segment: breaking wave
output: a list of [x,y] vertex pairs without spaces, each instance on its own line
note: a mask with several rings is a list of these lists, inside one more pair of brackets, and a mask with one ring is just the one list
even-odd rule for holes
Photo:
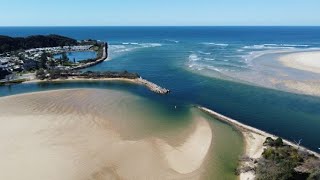
[[310,45],[306,45],[302,44],[303,45],[295,44],[261,44],[257,45],[248,45],[243,47],[243,49],[251,49],[255,50],[272,49],[288,49],[301,48],[305,48],[310,47]]
[[229,46],[229,44],[221,43],[217,43],[207,42],[203,42],[205,43],[200,43],[204,45],[218,46],[225,47]]
[[128,42],[124,42],[120,44],[113,44],[109,45],[109,50],[111,55],[115,56],[130,52],[141,49],[145,48],[149,48],[160,47],[163,45],[159,43],[146,43]]
[[165,41],[169,42],[176,43],[176,44],[180,42],[181,41],[169,39],[165,39]]

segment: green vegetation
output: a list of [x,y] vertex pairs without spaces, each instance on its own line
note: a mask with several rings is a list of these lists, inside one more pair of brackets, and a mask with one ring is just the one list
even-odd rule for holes
[[[3,79],[14,72],[15,73],[23,71],[28,72],[36,70],[39,70],[38,75],[41,80],[48,77],[44,77],[44,73],[57,69],[79,69],[93,65],[103,61],[96,61],[101,59],[103,55],[104,46],[105,44],[107,49],[107,43],[103,43],[95,40],[84,40],[80,42],[70,38],[57,35],[51,35],[45,36],[39,35],[35,36],[31,36],[24,38],[16,38],[5,36],[0,36],[0,52],[1,56],[6,57],[10,57],[10,67],[0,68],[0,79]],[[71,62],[66,52],[74,50],[70,46],[76,45],[91,45],[91,50],[96,51],[97,53],[97,57],[93,59],[90,59],[78,62],[74,58]],[[27,49],[49,47],[56,47],[59,46],[69,46],[69,48],[63,48],[59,50],[54,49],[44,50],[35,49],[31,51],[23,51]],[[58,59],[54,59],[53,54],[61,52],[61,57]]]
[[36,77],[41,80],[47,79],[46,78],[46,71],[43,69],[38,69],[40,70],[36,71]]
[[319,159],[305,152],[288,145],[284,145],[284,144],[281,138],[275,140],[269,137],[265,141],[264,145],[267,146],[262,155],[262,158],[258,160],[256,170],[257,180],[287,180],[306,179],[310,179],[319,178],[320,164]]
[[81,76],[85,78],[92,78],[96,79],[103,78],[123,78],[132,79],[136,79],[140,77],[140,75],[136,73],[131,73],[127,71],[111,72],[113,71],[100,72],[96,72],[89,71],[85,72],[78,75]]
[[136,79],[140,77],[139,74],[135,73],[131,73],[127,71],[114,72],[110,71],[102,72],[94,72],[90,71],[84,72],[72,71],[55,69],[49,70],[48,70],[41,69],[36,72],[36,77],[41,80],[45,80],[46,79],[50,80],[57,79],[66,79],[70,77],[75,77],[87,79],[92,79],[111,78],[121,78],[132,79]]
[[15,38],[7,36],[0,36],[0,54],[5,52],[9,52],[13,51],[30,49],[35,48],[48,47],[69,46],[73,45],[77,45],[79,43],[74,39],[72,39],[67,37],[56,35],[50,35],[46,36],[40,35],[36,35],[38,36],[30,36],[25,38],[19,37]]
[[41,55],[40,60],[40,68],[46,69],[47,67],[48,58],[48,54],[45,52],[44,51]]
[[320,170],[315,170],[317,171],[312,172],[308,178],[307,180],[320,180]]

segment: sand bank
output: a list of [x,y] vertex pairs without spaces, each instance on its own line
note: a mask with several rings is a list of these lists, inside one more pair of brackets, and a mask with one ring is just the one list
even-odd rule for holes
[[178,147],[173,147],[167,144],[159,139],[158,142],[160,145],[160,147],[164,153],[170,167],[181,174],[185,174],[190,173],[200,168],[207,154],[211,144],[212,136],[212,131],[209,124],[206,120],[202,118],[198,118],[197,121],[196,127],[194,131],[184,143]]
[[[267,137],[271,137],[274,139],[279,138],[276,136],[266,132],[241,123],[238,121],[225,116],[214,111],[204,107],[197,107],[202,111],[206,112],[216,118],[216,119],[224,121],[238,128],[242,133],[244,137],[245,143],[245,151],[244,156],[254,159],[260,158],[264,149],[263,143],[264,143]],[[300,146],[299,147],[294,143],[287,140],[283,139],[283,142],[287,144],[296,148],[298,148],[305,151],[318,157],[320,157],[320,154],[317,153],[307,149],[307,148]],[[249,172],[241,173],[240,176],[240,180],[251,180],[255,179],[255,175],[254,172],[250,171]],[[253,162],[243,162],[246,163],[242,165],[249,166],[253,166]]]
[[320,96],[320,80],[284,80],[274,79],[270,79],[270,81],[276,85],[280,85],[296,93],[309,95],[314,96]]
[[171,91],[147,80],[140,77],[140,78],[133,79],[125,78],[104,78],[94,79],[90,78],[74,77],[70,77],[66,79],[62,79],[44,80],[39,80],[39,79],[22,82],[25,83],[35,83],[54,82],[59,82],[78,81],[96,82],[103,81],[119,81],[123,82],[136,84],[145,86],[146,87],[151,91],[160,94],[167,94]]
[[299,52],[286,54],[278,57],[278,59],[284,66],[295,69],[299,70],[304,71],[303,73],[293,72],[283,72],[285,73],[289,73],[286,78],[279,79],[275,78],[271,78],[270,81],[274,84],[285,88],[293,92],[298,93],[315,96],[320,96],[320,82],[319,78],[320,68],[320,51],[309,51],[307,52]]
[[[47,92],[34,93],[0,98],[0,169],[0,179],[9,179],[13,180],[24,179],[46,179],[50,180],[63,179],[69,180],[94,179],[201,179],[201,173],[199,169],[207,155],[212,139],[212,131],[205,119],[195,119],[188,135],[175,147],[166,140],[149,133],[141,135],[141,129],[134,129],[138,126],[145,130],[147,121],[140,122],[128,111],[122,109],[134,106],[135,99],[132,95],[120,92],[108,90],[92,90],[82,89],[80,90],[59,90]],[[174,140],[175,136],[167,138]]]
[[310,52],[305,52],[293,53],[285,55],[279,58],[279,59],[284,65],[289,67],[292,68],[315,73],[320,73],[320,51],[314,51]]

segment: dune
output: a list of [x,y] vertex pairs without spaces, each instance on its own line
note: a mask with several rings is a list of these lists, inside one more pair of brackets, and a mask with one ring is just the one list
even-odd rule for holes
[[280,57],[279,59],[283,64],[284,65],[288,67],[300,70],[307,71],[315,73],[320,73],[320,51],[313,51],[311,52],[307,52],[291,53]]
[[[131,107],[137,99],[133,95],[109,90],[94,90],[82,89],[80,90],[64,90],[36,93],[0,98],[0,170],[0,179],[9,179],[14,180],[27,179],[40,180],[44,179],[48,180],[117,179],[201,179],[201,171],[197,171],[201,168],[211,146],[212,134],[211,127],[205,119],[195,119],[189,134],[177,147],[173,146],[166,140],[153,135],[136,136],[130,139],[124,132],[134,135],[138,134],[140,129],[134,129],[133,124],[142,125],[146,124],[133,120],[131,113],[118,109]],[[130,117],[133,122],[125,122],[126,117]],[[175,137],[168,137],[174,140]]]

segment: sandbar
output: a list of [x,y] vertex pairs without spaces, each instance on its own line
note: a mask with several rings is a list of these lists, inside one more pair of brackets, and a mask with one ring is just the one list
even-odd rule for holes
[[281,56],[279,59],[282,64],[288,67],[300,70],[307,71],[315,73],[320,73],[320,51],[312,51],[310,52],[306,52],[292,53],[285,55]]
[[[57,90],[10,96],[0,98],[0,169],[0,179],[18,180],[23,179],[71,180],[92,179],[201,179],[201,168],[210,148],[212,139],[212,130],[206,119],[194,119],[192,127],[182,142],[175,147],[165,139],[152,135],[141,136],[140,131],[132,128],[136,124],[143,126],[146,123],[138,122],[129,122],[123,119],[131,116],[129,112],[122,111],[118,108],[129,108],[135,100],[133,95],[111,90],[81,89]],[[128,134],[132,134],[134,138],[128,138]]]

